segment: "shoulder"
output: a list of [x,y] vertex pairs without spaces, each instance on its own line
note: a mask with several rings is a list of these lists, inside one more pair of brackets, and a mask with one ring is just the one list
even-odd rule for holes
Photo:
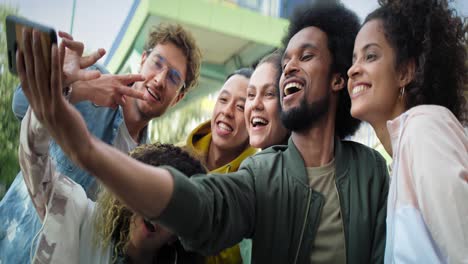
[[402,144],[407,143],[413,145],[423,144],[428,142],[449,141],[453,141],[453,143],[466,144],[467,139],[465,133],[464,128],[454,115],[445,107],[434,105],[423,105],[414,107],[405,113],[406,119],[403,125]]
[[272,167],[278,164],[276,161],[281,158],[284,153],[288,148],[288,145],[276,145],[278,146],[273,146],[263,150],[247,158],[242,162],[241,167],[246,169],[246,167],[252,169],[257,168],[263,168]]
[[376,150],[357,142],[353,141],[341,141],[342,149],[343,147],[343,152],[347,154],[351,159],[356,160],[362,160],[368,162],[374,162],[381,163],[381,162],[385,163],[385,161],[381,154]]
[[369,178],[380,179],[379,182],[387,182],[388,178],[388,168],[385,160],[379,152],[362,144],[352,141],[341,141],[342,153],[341,157],[337,158],[337,171],[346,172],[346,171],[352,175],[356,175],[360,176],[351,178],[366,182]]
[[288,145],[275,145],[256,153],[255,155],[251,156],[252,159],[260,161],[267,160],[272,160],[270,159],[275,158],[279,157],[284,154],[284,152],[288,149]]
[[98,106],[90,101],[83,101],[75,104],[75,108],[80,112],[86,123],[96,123],[100,124],[106,120],[112,120],[116,119],[122,121],[123,119],[123,113],[120,106],[114,109],[109,107]]

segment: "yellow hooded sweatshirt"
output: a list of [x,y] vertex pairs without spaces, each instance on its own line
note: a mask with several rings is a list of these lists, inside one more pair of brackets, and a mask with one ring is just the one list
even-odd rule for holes
[[[200,125],[192,131],[188,137],[185,147],[188,151],[197,156],[203,162],[207,160],[206,157],[208,153],[212,138],[210,119]],[[239,245],[223,250],[217,256],[210,256],[206,258],[206,264],[241,264],[242,262]],[[210,173],[228,173],[237,171],[242,161],[246,158],[256,153],[258,149],[248,146],[238,157],[226,164],[220,167],[210,171]]]

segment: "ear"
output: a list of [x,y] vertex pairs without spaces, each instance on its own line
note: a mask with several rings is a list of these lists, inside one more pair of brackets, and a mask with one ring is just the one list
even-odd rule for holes
[[399,87],[404,87],[408,85],[414,78],[416,68],[416,64],[414,58],[410,59],[405,63],[402,64],[402,67],[400,67],[399,78]]
[[344,88],[345,86],[345,81],[341,74],[335,73],[337,74],[333,74],[333,76],[331,80],[331,83],[332,91],[337,92]]
[[181,91],[182,92],[179,92],[177,96],[171,105],[172,106],[176,105],[179,101],[183,99],[185,95],[185,92]]
[[143,66],[143,65],[148,57],[149,53],[148,55],[147,51],[144,51],[141,58],[140,67],[140,71],[141,69]]

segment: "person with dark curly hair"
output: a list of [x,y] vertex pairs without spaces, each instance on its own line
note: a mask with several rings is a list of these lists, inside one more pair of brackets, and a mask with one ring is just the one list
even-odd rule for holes
[[[39,123],[32,111],[28,111],[22,121],[19,154],[19,158],[26,185],[35,209],[42,223],[42,227],[37,236],[38,245],[31,254],[31,263],[172,263],[200,264],[204,263],[205,258],[200,255],[185,251],[175,235],[169,230],[159,225],[151,223],[132,211],[114,195],[104,188],[99,193],[96,203],[87,197],[83,187],[65,175],[57,171],[54,163],[48,152],[49,148],[49,136],[46,129]],[[131,152],[129,156],[149,166],[173,166],[189,177],[195,174],[203,173],[207,171],[199,161],[180,148],[169,144],[150,144],[138,146]]]
[[381,2],[381,7],[369,14],[355,41],[353,65],[348,72],[349,78],[348,87],[352,102],[351,114],[355,117],[370,123],[388,153],[393,156],[392,179],[389,192],[387,218],[387,239],[385,257],[385,263],[468,263],[468,257],[468,172],[468,140],[461,122],[466,122],[466,110],[462,93],[467,84],[467,24],[448,7],[447,0],[395,0]]
[[[35,113],[54,138],[75,162],[94,175],[127,206],[147,219],[160,224],[177,234],[185,248],[209,255],[240,242],[244,238],[252,238],[252,263],[371,263],[382,262],[384,253],[386,206],[388,175],[384,159],[376,151],[357,143],[341,140],[356,128],[348,123],[344,128],[335,128],[340,102],[340,91],[346,90],[346,70],[351,61],[353,42],[360,25],[357,16],[341,4],[315,4],[300,9],[293,17],[285,43],[286,47],[282,60],[283,70],[280,83],[281,110],[288,120],[296,120],[302,124],[292,124],[288,145],[272,147],[245,159],[237,171],[226,174],[197,175],[189,179],[183,173],[172,167],[150,167],[130,158],[90,135],[80,115],[58,92],[62,88],[59,80],[62,71],[56,46],[52,46],[52,71],[50,75],[44,74],[42,69],[41,44],[31,50],[31,35],[26,32],[23,45],[26,49],[17,56],[21,82]],[[314,115],[304,114],[303,105]]]

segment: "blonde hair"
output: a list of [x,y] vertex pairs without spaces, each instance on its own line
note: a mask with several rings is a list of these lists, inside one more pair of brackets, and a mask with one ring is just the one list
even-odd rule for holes
[[125,255],[127,250],[130,239],[130,224],[132,220],[133,213],[111,193],[104,188],[101,188],[97,199],[94,222],[96,231],[93,241],[96,247],[101,247],[103,250],[109,246],[113,248],[112,257],[113,255],[112,262],[114,263],[119,255]]
[[[96,231],[93,238],[93,242],[96,247],[101,247],[103,250],[109,246],[113,247],[113,252],[112,262],[114,263],[119,255],[125,256],[127,251],[130,239],[130,226],[134,213],[130,210],[110,192],[101,185],[96,205],[94,217],[94,224]],[[133,158],[149,165],[156,166],[166,165],[174,167],[188,176],[199,173],[205,173],[206,169],[201,165],[200,161],[191,156],[189,153],[180,148],[170,144],[155,143],[155,144],[140,145],[128,154]]]

